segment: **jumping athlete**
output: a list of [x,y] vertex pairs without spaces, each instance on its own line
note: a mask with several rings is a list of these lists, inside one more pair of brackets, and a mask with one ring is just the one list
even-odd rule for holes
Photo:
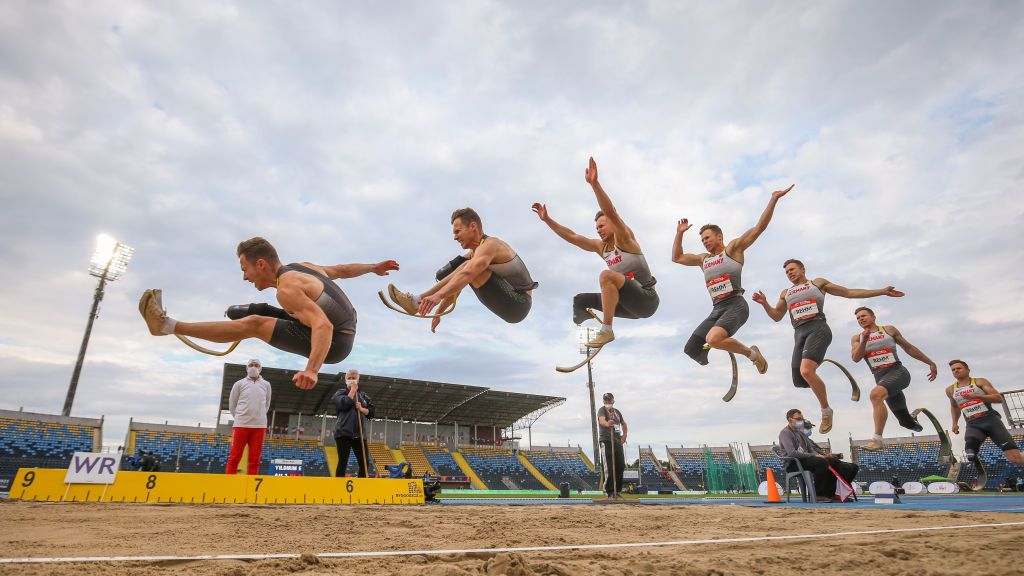
[[910,373],[900,360],[896,350],[897,344],[910,356],[928,365],[929,369],[928,379],[933,382],[937,375],[937,365],[907,340],[895,326],[881,326],[877,324],[874,312],[866,307],[860,307],[855,312],[856,319],[863,331],[851,338],[851,357],[854,362],[865,361],[868,365],[876,383],[869,396],[873,406],[874,438],[862,448],[873,451],[883,448],[883,432],[887,418],[886,403],[902,427],[917,432],[924,429],[909,412],[903,390],[909,386],[911,379]]
[[768,367],[767,362],[756,346],[747,347],[733,337],[749,316],[749,306],[744,298],[741,278],[745,252],[767,228],[773,215],[777,202],[792,189],[793,185],[785,189],[773,192],[769,202],[755,226],[726,245],[721,228],[713,224],[707,224],[700,228],[700,238],[707,253],[685,253],[682,243],[684,233],[693,226],[685,218],[679,221],[672,251],[672,261],[687,266],[700,266],[703,270],[706,287],[712,299],[713,308],[709,316],[698,326],[684,346],[684,352],[702,366],[708,364],[708,350],[705,346],[743,355],[752,361],[759,373],[764,374]]
[[824,383],[817,373],[818,366],[825,360],[825,355],[833,336],[825,318],[823,307],[826,294],[847,298],[867,298],[879,296],[902,297],[903,293],[890,286],[876,290],[846,288],[823,278],[807,279],[805,267],[799,260],[791,259],[784,262],[784,271],[793,286],[782,291],[776,305],[770,305],[764,293],[759,291],[753,295],[753,300],[762,305],[769,317],[778,322],[788,313],[795,330],[795,344],[791,364],[793,385],[800,388],[811,388],[819,402],[822,412],[820,431],[826,433],[832,429],[833,411],[829,405]]
[[261,291],[268,288],[276,288],[278,301],[282,308],[260,303],[232,306],[227,311],[228,321],[200,322],[179,322],[169,317],[162,307],[160,290],[145,290],[138,305],[151,333],[158,336],[172,334],[222,343],[258,338],[281,350],[308,358],[307,367],[292,378],[296,386],[305,390],[315,387],[319,370],[324,363],[334,364],[343,361],[351,351],[355,336],[356,312],[348,298],[333,280],[357,277],[371,272],[383,276],[400,267],[393,259],[373,264],[345,264],[322,266],[306,262],[283,265],[274,247],[265,239],[256,237],[238,244],[237,252],[244,279]]
[[[454,212],[451,217],[454,238],[467,253],[452,260],[436,273],[437,284],[420,295],[400,291],[391,283],[388,287],[388,293],[392,301],[410,315],[428,316],[437,306],[439,310],[452,309],[459,294],[468,284],[484,306],[508,323],[517,323],[525,319],[532,307],[532,292],[538,285],[532,278],[522,259],[506,242],[484,233],[480,216],[472,208],[462,208]],[[436,331],[441,314],[433,315],[431,330]]]
[[1024,464],[1024,456],[1003,423],[997,411],[993,409],[992,403],[1003,403],[1003,397],[986,378],[971,378],[968,364],[961,360],[953,360],[948,363],[956,382],[946,388],[946,394],[950,401],[953,434],[959,434],[959,418],[962,413],[966,422],[965,441],[965,455],[968,461],[977,464],[978,452],[985,439],[990,438],[995,445],[999,447],[1010,462],[1019,465]]
[[589,309],[603,311],[601,330],[585,345],[591,348],[599,348],[614,340],[612,325],[614,317],[635,319],[651,317],[658,308],[660,301],[655,288],[656,280],[653,276],[633,232],[624,222],[609,197],[599,183],[597,165],[591,157],[584,177],[593,189],[600,209],[596,214],[595,223],[598,239],[587,238],[558,223],[549,215],[545,204],[534,203],[532,209],[558,236],[583,250],[601,255],[609,268],[599,274],[600,293],[582,293],[575,296],[573,304],[573,320],[578,326],[591,317]]

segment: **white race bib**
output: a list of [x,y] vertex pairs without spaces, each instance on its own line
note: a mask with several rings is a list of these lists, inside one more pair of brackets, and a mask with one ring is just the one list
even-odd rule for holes
[[814,299],[810,299],[793,303],[790,307],[790,313],[793,320],[798,321],[809,319],[815,317],[819,312],[817,303]]
[[987,405],[982,400],[975,398],[966,398],[967,395],[977,391],[977,387],[973,384],[968,387],[958,388],[954,390],[954,396],[956,399],[963,415],[968,420],[985,415],[989,410]]
[[706,286],[709,293],[713,300],[718,300],[727,296],[733,292],[730,276],[726,274],[711,279],[706,282]]
[[881,349],[870,352],[868,352],[866,356],[870,367],[874,369],[884,368],[892,365],[896,363],[895,355],[891,349]]

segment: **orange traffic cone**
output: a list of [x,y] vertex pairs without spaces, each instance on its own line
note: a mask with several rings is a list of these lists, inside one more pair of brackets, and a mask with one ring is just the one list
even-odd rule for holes
[[767,483],[768,499],[765,503],[782,503],[772,468],[767,468]]

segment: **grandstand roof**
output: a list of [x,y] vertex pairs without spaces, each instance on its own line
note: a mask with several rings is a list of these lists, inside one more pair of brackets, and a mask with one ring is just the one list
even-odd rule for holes
[[[428,423],[449,423],[472,424],[505,428],[511,426],[524,419],[534,421],[543,413],[565,402],[565,398],[549,396],[498,391],[485,387],[361,374],[360,387],[374,402],[377,419],[401,420]],[[296,388],[292,381],[295,370],[264,367],[260,375],[272,385],[272,410],[285,413],[319,415],[324,414],[333,415],[332,397],[344,383],[344,373],[331,374],[319,373],[316,388],[306,391]],[[234,383],[246,376],[246,365],[225,363],[224,368],[220,404],[220,410],[227,410],[230,392]]]

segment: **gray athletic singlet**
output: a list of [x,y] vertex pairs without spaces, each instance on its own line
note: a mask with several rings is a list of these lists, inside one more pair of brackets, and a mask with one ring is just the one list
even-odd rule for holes
[[878,331],[871,334],[865,347],[865,359],[872,373],[875,374],[888,368],[901,365],[897,352],[896,340],[886,331],[884,326],[880,326]]
[[605,250],[602,256],[610,270],[623,274],[626,278],[636,280],[645,289],[653,287],[657,281],[653,276],[643,254],[635,254],[624,251],[614,246]]
[[991,404],[976,398],[964,398],[969,394],[976,392],[985,393],[981,388],[977,386],[975,378],[971,378],[970,384],[966,386],[960,387],[958,382],[953,383],[952,397],[959,407],[964,417],[967,421],[982,417],[993,412]]
[[743,293],[741,281],[742,271],[742,264],[726,254],[725,249],[718,255],[709,255],[703,260],[702,265],[706,286],[713,302],[717,302]]
[[341,289],[335,283],[322,273],[298,263],[292,263],[280,267],[277,272],[278,280],[283,273],[294,271],[310,275],[321,281],[323,290],[315,302],[323,311],[328,319],[332,323],[334,331],[348,331],[355,332],[357,319],[356,311],[350,301]]
[[825,320],[823,309],[825,294],[815,285],[808,280],[806,283],[792,286],[787,290],[784,297],[793,326],[797,327],[813,320]]
[[488,266],[488,270],[509,282],[509,283],[517,292],[527,292],[534,289],[539,285],[532,278],[525,264],[517,253],[512,260],[502,263],[493,263]]

